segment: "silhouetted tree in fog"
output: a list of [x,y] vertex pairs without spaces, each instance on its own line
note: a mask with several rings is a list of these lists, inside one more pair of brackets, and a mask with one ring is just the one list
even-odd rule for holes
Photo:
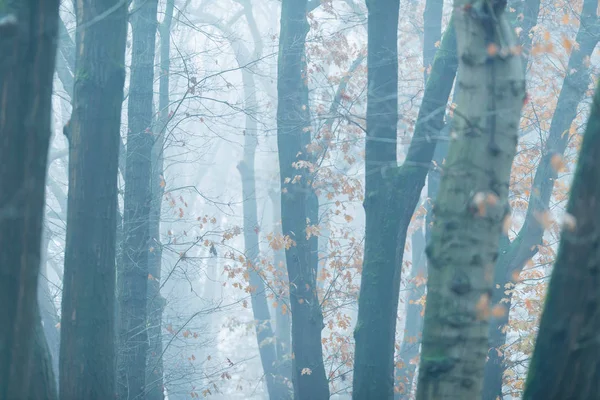
[[[48,358],[49,354],[41,325],[37,297],[37,288],[45,195],[45,182],[48,152],[51,133],[51,97],[58,31],[58,0],[0,1],[0,137],[2,141],[0,150],[0,268],[0,399],[26,399],[44,395],[50,399],[55,397],[54,379]],[[44,372],[33,370],[41,366],[48,367]]]
[[86,0],[75,4],[77,23],[76,40],[75,83],[72,102],[73,110],[70,121],[63,130],[69,141],[69,181],[65,259],[63,283],[60,362],[60,397],[64,399],[109,399],[115,397],[115,363],[114,310],[115,304],[117,200],[118,192],[117,182],[123,88],[125,79],[125,45],[127,30],[127,6],[119,0]]

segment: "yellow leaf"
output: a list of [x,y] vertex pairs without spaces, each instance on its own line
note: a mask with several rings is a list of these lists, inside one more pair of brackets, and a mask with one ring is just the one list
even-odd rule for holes
[[564,14],[561,20],[562,24],[567,25],[569,23],[570,19],[568,14]]

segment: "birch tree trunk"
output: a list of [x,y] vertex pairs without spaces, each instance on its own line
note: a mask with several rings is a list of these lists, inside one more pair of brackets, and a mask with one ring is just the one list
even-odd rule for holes
[[477,399],[481,396],[484,366],[488,347],[488,322],[493,281],[493,267],[498,255],[498,246],[504,220],[508,214],[508,187],[511,167],[516,151],[520,115],[525,96],[525,83],[521,56],[512,50],[515,43],[514,33],[505,15],[506,2],[455,0],[453,17],[456,29],[459,62],[458,101],[449,151],[435,207],[431,241],[427,248],[429,267],[428,293],[417,395],[417,400]]
[[[69,185],[67,215],[67,227],[63,284],[60,360],[60,398],[108,399],[115,397],[115,343],[114,332],[116,232],[118,186],[117,182],[121,116],[125,70],[124,66],[127,25],[127,8],[117,0],[87,0],[76,4],[77,27],[76,40],[77,55],[72,117],[65,130],[69,140]],[[92,25],[88,22],[116,6],[116,10]]]
[[[48,359],[33,359],[41,354],[36,352],[46,346],[42,330],[37,299],[37,289],[39,272],[45,196],[45,186],[48,151],[51,134],[51,111],[52,83],[56,56],[58,32],[58,0],[23,0],[0,2],[0,110],[0,136],[3,142],[0,151],[0,241],[0,321],[0,399],[28,399],[36,389],[31,387],[44,384],[33,369],[44,363],[48,374],[53,374]],[[48,393],[49,398],[55,397],[57,393]],[[54,378],[50,376],[48,382],[53,383]]]
[[586,400],[598,398],[600,391],[600,343],[597,338],[600,327],[600,246],[600,179],[600,87],[597,87],[591,113],[585,133],[566,211],[570,221],[563,226],[561,240],[546,299],[534,352],[529,369],[523,400],[554,399]]

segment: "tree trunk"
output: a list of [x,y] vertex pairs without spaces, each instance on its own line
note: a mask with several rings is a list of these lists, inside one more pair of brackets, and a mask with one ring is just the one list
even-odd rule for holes
[[148,266],[150,275],[154,278],[148,280],[148,289],[147,293],[149,350],[147,357],[146,380],[147,400],[164,400],[164,372],[162,355],[163,351],[162,324],[162,316],[166,301],[160,294],[162,259],[162,245],[160,237],[162,203],[165,183],[164,172],[164,164],[165,136],[171,116],[169,110],[170,54],[171,29],[174,7],[174,0],[167,0],[164,18],[159,27],[160,39],[160,66],[159,89],[159,116],[157,126],[157,138],[152,151],[152,172],[151,185],[152,195],[149,226],[150,244],[152,250],[149,254]]
[[507,238],[501,241],[500,255],[496,263],[492,304],[505,307],[505,312],[498,317],[492,319],[490,325],[490,338],[488,358],[485,369],[483,400],[495,400],[502,397],[503,374],[506,368],[503,347],[506,342],[506,332],[504,327],[508,325],[512,299],[511,295],[504,295],[506,284],[514,283],[514,277],[522,271],[526,264],[537,252],[537,245],[542,244],[544,229],[537,218],[540,213],[548,212],[557,172],[552,165],[553,159],[556,155],[563,155],[568,145],[569,135],[563,133],[568,131],[577,114],[577,109],[588,88],[590,73],[589,67],[585,66],[585,60],[591,56],[598,42],[598,33],[597,0],[585,0],[581,16],[581,23],[576,38],[579,48],[570,54],[567,70],[575,72],[566,74],[551,123],[548,138],[545,143],[542,159],[536,170],[530,196],[528,208],[524,223],[516,238],[511,243]]
[[562,399],[583,400],[598,398],[600,391],[600,342],[596,339],[600,328],[600,273],[600,184],[600,90],[598,86],[593,103],[591,115],[585,132],[577,167],[566,212],[573,220],[563,228],[559,249],[552,275],[539,328],[539,332],[529,370],[523,399]]
[[[264,282],[265,276],[259,272],[258,256],[260,252],[259,241],[259,234],[260,230],[257,211],[255,171],[255,154],[258,143],[258,132],[255,114],[258,104],[256,98],[256,86],[253,73],[242,66],[251,62],[249,53],[241,44],[231,43],[236,50],[236,57],[241,68],[244,91],[246,115],[244,138],[244,156],[238,167],[242,180],[242,188],[244,223],[243,227],[245,254],[249,277],[249,284],[251,288],[251,301],[258,347],[262,365],[266,380],[269,398],[274,399],[283,399],[291,398],[291,394],[283,376],[279,375],[276,340],[271,324],[271,319],[266,294],[266,288]],[[255,41],[255,47],[261,49],[261,44]],[[255,50],[255,56],[261,56]],[[246,13],[252,12],[247,8]]]
[[246,129],[244,135],[244,157],[238,166],[242,179],[244,226],[243,225],[245,254],[249,277],[249,284],[251,288],[251,301],[258,347],[261,361],[266,380],[269,398],[276,399],[290,398],[290,394],[284,379],[279,374],[275,336],[271,324],[271,319],[266,296],[265,278],[259,271],[258,257],[259,253],[259,225],[257,211],[255,176],[255,153],[258,142],[256,121],[251,113],[257,105],[256,100],[254,78],[248,71],[242,70],[245,91],[246,107]]
[[34,381],[36,375],[32,369],[34,364],[49,361],[34,359],[36,336],[43,343],[46,339],[38,335],[41,327],[37,302],[37,292],[44,210],[46,172],[48,151],[51,134],[51,107],[52,87],[58,32],[58,0],[24,0],[20,1],[0,2],[0,94],[0,135],[2,142],[0,149],[0,207],[2,214],[0,221],[0,305],[0,398],[5,399],[27,399],[32,385],[41,383]]
[[[118,187],[117,179],[121,113],[125,75],[124,63],[127,26],[127,7],[119,4],[119,0],[88,0],[76,4],[77,31],[76,36],[77,58],[72,117],[65,129],[69,142],[69,185],[67,215],[67,227],[63,284],[60,361],[60,398],[105,399],[115,398],[114,366],[115,362],[114,321],[115,286],[116,228]],[[88,22],[115,6],[116,10],[92,25]]]
[[132,41],[132,55],[128,107],[128,125],[123,224],[124,230],[123,256],[118,278],[119,318],[119,338],[118,389],[119,399],[142,400],[146,392],[145,381],[148,344],[147,315],[147,291],[149,278],[150,230],[150,211],[152,199],[151,179],[152,173],[152,151],[155,139],[153,132],[153,89],[157,6],[158,0],[136,0],[133,5],[134,11],[131,15]]
[[[289,295],[287,291],[275,293],[277,301],[281,306],[275,308],[275,333],[277,340],[277,360],[279,371],[279,375],[286,379],[291,381],[291,326],[289,306]],[[281,226],[281,193],[271,190],[269,193],[273,210],[273,232],[274,236],[278,236],[282,235]],[[285,259],[285,251],[282,249],[273,249],[273,255],[274,269],[279,272],[276,275],[278,279],[287,279],[287,273]],[[285,309],[282,305],[286,305]]]
[[[413,262],[408,283],[410,287],[406,304],[406,318],[404,334],[400,351],[399,359],[402,364],[401,368],[396,368],[396,379],[401,385],[400,389],[395,391],[395,399],[411,398],[416,367],[411,361],[419,354],[423,321],[422,306],[415,302],[425,294],[425,286],[415,285],[415,279],[427,279],[427,260],[425,256],[425,246],[430,235],[430,216],[429,211],[425,218],[425,234],[419,230],[412,235],[412,256]],[[427,82],[437,49],[437,44],[441,39],[442,33],[441,29],[443,9],[443,1],[437,0],[427,0],[423,14],[424,22],[423,54],[424,76],[424,82]],[[443,141],[437,143],[433,158],[434,162],[430,169],[428,176],[428,199],[425,204],[426,208],[436,198],[439,185],[439,171],[443,163],[443,159],[447,153],[447,141]],[[441,137],[444,130],[443,128],[439,133]],[[404,246],[404,242],[397,244]]]
[[277,115],[278,131],[277,135],[282,196],[282,231],[294,244],[286,250],[286,262],[290,284],[290,303],[292,315],[292,377],[295,399],[323,400],[329,398],[329,388],[323,360],[321,334],[324,325],[321,307],[317,292],[316,276],[318,267],[317,236],[308,236],[306,230],[307,224],[316,224],[318,217],[318,200],[312,186],[312,177],[308,167],[310,157],[305,147],[311,142],[305,47],[306,36],[309,30],[306,14],[308,0],[283,0],[281,21],[278,70],[278,104]]
[[412,237],[412,264],[411,273],[407,285],[408,294],[406,304],[406,318],[405,329],[399,355],[399,361],[402,366],[397,369],[397,379],[400,384],[400,390],[395,394],[395,398],[400,399],[410,399],[413,391],[413,382],[416,368],[416,364],[410,362],[419,355],[419,349],[421,342],[423,319],[422,313],[424,308],[418,302],[425,293],[424,279],[426,279],[427,273],[427,267],[425,253],[425,236],[422,230],[417,230]]
[[51,352],[47,342],[45,332],[41,322],[41,318],[39,309],[36,310],[37,318],[37,322],[35,326],[34,336],[33,355],[34,365],[32,366],[31,383],[29,387],[29,394],[26,400],[57,400],[57,387],[56,376],[53,367],[53,360]]
[[453,122],[452,139],[434,211],[435,217],[431,241],[427,249],[429,264],[428,296],[425,318],[417,400],[476,399],[481,395],[484,365],[487,351],[489,307],[493,284],[493,264],[496,260],[503,222],[508,213],[508,187],[511,165],[516,152],[520,114],[525,96],[525,85],[521,57],[508,51],[514,44],[514,34],[504,12],[505,4],[455,0],[453,17],[456,27],[458,55],[460,62],[458,105]]
[[393,398],[395,334],[400,282],[400,267],[402,263],[407,230],[422,190],[435,148],[436,138],[443,126],[444,111],[452,88],[457,67],[455,52],[456,40],[452,21],[447,29],[434,61],[426,86],[413,137],[405,162],[401,167],[397,167],[396,150],[397,97],[397,20],[398,3],[393,6],[394,0],[373,0],[368,3],[369,11],[369,47],[368,57],[369,83],[367,114],[366,178],[364,209],[366,214],[365,253],[361,282],[358,319],[354,334],[356,343],[353,386],[355,399],[374,398],[382,399]]
[[432,66],[437,48],[437,43],[441,40],[442,29],[443,0],[426,0],[425,9],[423,15],[424,22],[423,49],[424,82],[427,82],[430,72],[429,70]]

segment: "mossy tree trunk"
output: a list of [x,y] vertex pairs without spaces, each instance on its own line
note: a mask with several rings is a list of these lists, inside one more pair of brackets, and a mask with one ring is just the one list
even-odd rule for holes
[[[115,397],[115,342],[114,331],[116,232],[118,186],[117,182],[121,116],[125,74],[124,58],[127,27],[127,8],[116,0],[87,0],[76,4],[77,21],[75,79],[72,117],[65,131],[69,140],[69,185],[67,215],[67,227],[63,284],[60,361],[60,398],[108,399]],[[88,22],[116,6],[116,10],[92,25]]]
[[511,167],[516,151],[520,115],[525,96],[525,83],[521,56],[510,51],[515,42],[514,33],[504,12],[507,4],[499,2],[455,0],[453,16],[456,28],[458,57],[460,62],[458,104],[453,123],[450,147],[434,211],[434,221],[431,240],[427,248],[429,263],[428,293],[417,395],[417,400],[476,399],[482,394],[483,372],[488,347],[488,321],[493,283],[493,267],[498,255],[498,246],[504,219],[508,214],[508,186]]
[[[51,135],[51,108],[52,86],[58,35],[58,0],[0,1],[0,109],[0,135],[2,142],[0,150],[0,208],[2,215],[0,222],[0,305],[0,399],[20,399],[37,398],[33,393],[47,393],[50,400],[56,396],[53,388],[41,387],[46,384],[54,384],[49,359],[35,359],[41,355],[49,356],[47,351],[39,353],[42,348],[47,348],[40,321],[37,292],[45,198],[45,186],[48,151]],[[47,380],[38,380],[39,364],[44,364]]]
[[600,342],[596,339],[600,328],[600,153],[600,87],[597,87],[583,141],[566,211],[572,220],[563,227],[561,240],[547,295],[538,335],[528,374],[523,400],[558,399],[586,400],[599,398],[600,390]]

